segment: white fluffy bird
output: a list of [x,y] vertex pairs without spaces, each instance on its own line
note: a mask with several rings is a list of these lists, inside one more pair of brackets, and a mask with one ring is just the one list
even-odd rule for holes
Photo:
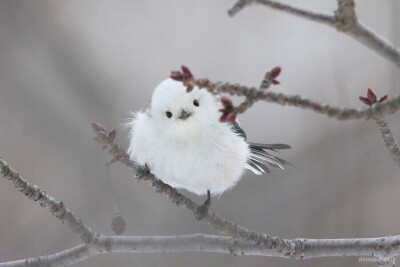
[[150,108],[143,112],[136,112],[128,124],[131,128],[130,135],[130,145],[128,151],[131,159],[146,167],[159,179],[175,188],[182,188],[199,195],[207,194],[207,199],[195,214],[198,219],[202,218],[207,212],[211,202],[210,194],[219,195],[235,185],[247,168],[258,175],[269,171],[267,165],[283,169],[283,167],[287,162],[266,152],[265,149],[273,150],[291,148],[284,144],[258,144],[247,142],[245,133],[237,124],[223,123],[219,121],[221,114],[218,110],[222,108],[219,96],[195,87],[191,92],[187,92],[186,87],[180,82],[170,79],[166,79],[157,86],[152,96]]

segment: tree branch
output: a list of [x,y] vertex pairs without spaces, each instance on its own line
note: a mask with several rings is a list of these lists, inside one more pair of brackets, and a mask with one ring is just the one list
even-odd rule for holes
[[[217,230],[234,238],[238,238],[245,242],[249,242],[261,249],[267,249],[265,256],[270,256],[294,258],[307,258],[331,256],[367,256],[383,258],[388,258],[396,255],[400,255],[400,236],[377,238],[347,239],[294,239],[290,240],[277,237],[272,237],[266,234],[254,232],[219,217],[215,214],[208,213],[203,219]],[[107,138],[106,129],[102,126],[98,124],[94,124],[94,129],[97,135],[96,139],[103,145],[116,160],[132,169],[142,179],[150,183],[155,187],[157,192],[167,196],[172,202],[193,212],[198,208],[198,205],[188,198],[180,194],[173,188],[157,179],[157,178],[147,171],[143,172],[135,162],[130,161],[128,156],[123,149],[119,148],[117,144]]]
[[14,186],[21,192],[30,199],[34,200],[39,202],[42,207],[48,207],[51,213],[72,229],[72,231],[78,233],[83,241],[86,243],[92,243],[96,238],[96,234],[67,208],[65,206],[63,202],[59,202],[35,185],[31,184],[21,177],[18,172],[14,171],[5,161],[0,158],[0,174],[4,177],[13,182]]
[[228,12],[230,16],[233,16],[247,5],[254,3],[260,4],[270,8],[315,22],[323,24],[334,28],[348,35],[358,41],[394,64],[398,67],[400,67],[400,49],[388,40],[372,30],[361,22],[357,21],[356,15],[354,11],[354,4],[353,0],[338,0],[339,7],[334,16],[326,15],[298,8],[285,4],[269,0],[238,0]]
[[350,31],[353,29],[357,22],[357,18],[355,10],[355,5],[354,0],[338,0],[338,8],[335,12],[335,17],[336,27],[338,30],[346,32],[346,31]]
[[398,145],[388,124],[385,117],[381,115],[377,115],[373,117],[378,127],[381,132],[381,134],[386,146],[390,153],[394,161],[400,166],[400,150]]
[[[265,73],[264,77],[260,85],[259,90],[260,91],[263,91],[269,89],[271,85],[276,85],[280,83],[275,79],[279,76],[279,75],[281,71],[281,67],[276,67],[271,70]],[[234,108],[233,112],[236,114],[243,113],[253,105],[257,100],[257,93],[258,91],[253,91],[255,92],[247,96],[245,100],[238,106]]]
[[93,256],[99,254],[99,251],[85,244],[80,245],[60,252],[54,254],[42,256],[35,258],[30,258],[19,260],[7,262],[0,263],[0,267],[23,267],[27,266],[31,267],[50,266],[64,266],[74,264]]
[[[207,252],[222,253],[234,255],[253,255],[270,257],[293,258],[291,254],[286,254],[276,250],[261,248],[254,244],[229,237],[199,234],[192,235],[170,236],[102,236],[98,239],[96,248],[83,244],[75,247],[55,254],[33,258],[8,262],[0,263],[0,267],[37,266],[62,266],[79,262],[102,253],[115,253],[119,252],[132,253],[165,253],[188,252]],[[340,257],[347,256],[357,256],[378,257],[383,262],[389,262],[392,257],[400,254],[400,236],[395,236],[391,237],[348,239],[296,239],[291,241],[300,244],[303,248],[303,254],[296,258],[300,259],[336,256]]]
[[224,83],[220,82],[212,82],[207,79],[196,79],[187,67],[182,66],[182,72],[178,71],[171,71],[171,78],[182,82],[186,87],[191,88],[195,87],[204,88],[211,92],[226,93],[232,95],[243,96],[247,98],[251,98],[252,103],[258,101],[262,101],[279,104],[285,106],[285,105],[297,107],[308,110],[340,120],[361,119],[371,119],[374,115],[383,114],[390,114],[400,110],[400,94],[391,99],[382,103],[378,103],[372,107],[361,109],[348,108],[334,107],[301,97],[302,96],[296,95],[292,96],[263,90],[253,87],[249,87],[237,84]]
[[[93,231],[60,202],[48,195],[38,187],[29,183],[0,158],[0,173],[14,184],[17,189],[31,199],[39,202],[42,207],[48,207],[51,213],[67,225],[80,236],[84,244],[50,255],[9,262],[0,263],[0,267],[21,266],[62,266],[78,262],[101,253],[114,252],[129,252],[133,253],[154,252],[208,252],[227,253],[237,255],[257,255],[299,259],[332,256],[368,256],[381,258],[386,263],[391,264],[388,260],[400,254],[400,236],[376,238],[342,239],[283,239],[252,231],[221,218],[213,213],[207,213],[202,219],[222,233],[231,237],[214,236],[201,234],[178,236],[102,236]],[[395,113],[400,108],[400,95],[384,103],[377,103],[367,109],[350,109],[328,106],[297,96],[288,96],[264,90],[274,83],[275,76],[271,74],[264,79],[260,89],[227,83],[214,83],[206,79],[197,80],[192,76],[182,78],[182,82],[189,88],[196,86],[213,91],[245,96],[245,101],[234,109],[234,113],[242,113],[259,100],[308,109],[340,120],[355,119],[374,119],[381,131],[385,143],[396,163],[400,165],[400,150],[383,114]],[[353,0],[338,0],[338,8],[334,16],[324,15],[268,0],[239,0],[228,12],[232,16],[251,3],[256,3],[297,16],[333,27],[357,40],[396,65],[400,68],[400,49],[358,21]],[[106,148],[113,157],[113,162],[117,161],[132,169],[140,179],[148,182],[160,193],[166,196],[176,205],[184,207],[192,212],[196,211],[199,206],[189,198],[179,193],[175,189],[161,181],[148,171],[129,159],[129,155],[114,142],[115,130],[108,133],[104,127],[98,124],[93,124],[97,140]]]
[[[165,253],[188,252],[208,252],[221,253],[235,255],[246,255],[287,258],[293,258],[291,254],[286,254],[276,250],[261,248],[254,244],[229,237],[199,234],[192,235],[172,236],[102,236],[98,239],[96,248],[83,244],[51,255],[49,255],[8,262],[0,263],[0,267],[35,266],[63,266],[76,263],[102,253],[115,253],[119,252],[132,253]],[[377,257],[383,262],[390,262],[391,258],[400,254],[400,236],[395,236],[391,237],[347,239],[296,239],[291,241],[300,244],[303,248],[303,254],[296,258],[300,259],[323,257],[365,256],[370,257]]]
[[246,0],[240,0],[235,3],[233,7],[228,10],[228,14],[231,16],[235,15],[245,7],[250,4],[256,3],[264,5],[272,9],[278,10],[292,15],[304,18],[308,20],[332,26],[334,25],[335,21],[333,16],[326,15],[310,11],[302,10],[303,9],[293,7],[289,5],[273,1],[268,1]]
[[[400,255],[400,236],[376,238],[344,239],[284,239],[250,231],[229,221],[220,218],[216,215],[208,213],[203,219],[220,231],[232,237],[226,237],[205,235],[201,234],[181,236],[168,236],[164,237],[150,236],[103,236],[94,232],[61,203],[49,196],[42,190],[36,186],[29,183],[8,165],[4,160],[0,159],[0,173],[9,180],[13,182],[16,187],[29,198],[40,203],[43,207],[48,206],[52,214],[67,224],[70,228],[79,233],[81,237],[86,243],[51,255],[9,262],[0,263],[0,267],[21,266],[62,266],[75,263],[101,253],[110,252],[185,252],[190,251],[228,253],[238,255],[257,255],[300,259],[331,256],[363,256],[378,257],[385,262],[395,256]],[[165,195],[178,205],[182,205],[193,212],[197,209],[198,205],[186,197],[180,194],[174,189],[158,180],[147,171],[139,168],[134,162],[130,161],[128,155],[114,143],[115,131],[108,134],[103,126],[96,124],[93,127],[97,134],[96,138],[114,156],[114,160],[118,161],[131,168],[145,180],[152,183],[158,192]]]
[[[175,189],[167,184],[158,179],[150,172],[129,159],[129,155],[114,142],[114,137],[110,138],[110,136],[102,125],[95,123],[91,123],[96,135],[95,139],[103,145],[113,157],[112,163],[118,161],[132,170],[139,179],[150,183],[155,188],[156,192],[166,196],[167,198],[178,206],[181,206],[194,213],[200,206],[189,198],[181,194]],[[221,218],[215,214],[209,212],[201,219],[204,221],[213,226],[219,232],[244,241],[249,241],[262,248],[275,249],[280,251],[281,253],[296,256],[300,255],[301,247],[291,241],[248,230],[247,228],[238,225],[228,220]]]
[[[373,120],[374,119],[379,129],[380,130],[386,146],[387,147],[395,162],[400,166],[400,150],[396,141],[388,124],[384,115],[378,113],[373,116]],[[365,104],[369,106],[373,106],[377,104],[377,103],[381,103],[386,101],[389,96],[385,95],[378,100],[377,96],[372,89],[368,89],[366,97],[360,95],[359,99]]]

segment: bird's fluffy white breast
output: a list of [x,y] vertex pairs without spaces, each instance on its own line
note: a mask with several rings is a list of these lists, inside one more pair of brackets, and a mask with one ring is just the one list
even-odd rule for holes
[[201,127],[197,128],[196,134],[187,139],[176,139],[159,132],[154,122],[148,114],[141,112],[135,115],[130,124],[131,128],[131,140],[128,152],[131,156],[131,159],[136,161],[141,164],[148,164],[152,172],[162,181],[176,188],[183,188],[200,195],[204,194],[209,190],[214,194],[220,194],[234,185],[239,179],[242,174],[250,152],[247,144],[244,139],[236,134],[230,129],[231,125],[224,123],[216,122],[209,122]]

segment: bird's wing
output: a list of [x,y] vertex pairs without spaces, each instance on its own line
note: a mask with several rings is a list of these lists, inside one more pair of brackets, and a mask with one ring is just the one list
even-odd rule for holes
[[[292,165],[287,161],[285,160],[273,155],[266,151],[267,150],[275,151],[283,149],[290,149],[291,147],[286,144],[263,144],[257,143],[247,142],[249,146],[250,150],[250,156],[247,163],[245,167],[250,170],[254,173],[258,175],[265,173],[269,173],[270,171],[269,167],[284,169],[284,165]],[[239,124],[236,120],[232,125],[232,130],[237,134],[242,137],[247,141],[246,134]]]

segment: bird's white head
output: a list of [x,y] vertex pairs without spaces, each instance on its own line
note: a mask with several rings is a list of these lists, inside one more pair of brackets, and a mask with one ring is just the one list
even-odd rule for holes
[[212,126],[217,124],[220,115],[218,111],[221,107],[220,101],[213,95],[206,90],[195,87],[191,92],[187,92],[187,88],[182,83],[169,78],[160,83],[153,92],[151,103],[151,116],[156,124],[157,130],[169,137],[182,140],[195,137],[205,131],[209,131]]

